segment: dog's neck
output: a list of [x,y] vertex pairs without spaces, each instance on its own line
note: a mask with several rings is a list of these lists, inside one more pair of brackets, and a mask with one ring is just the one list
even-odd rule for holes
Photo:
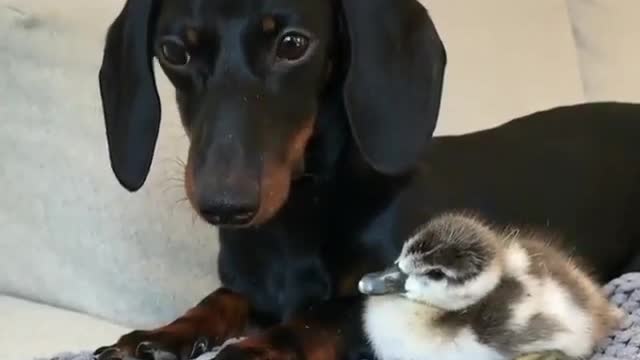
[[[326,93],[317,115],[315,133],[308,146],[305,158],[305,176],[292,184],[292,193],[296,194],[296,188],[304,188],[309,189],[309,182],[313,183],[317,188],[319,193],[325,194],[329,193],[347,195],[356,199],[362,196],[369,198],[372,192],[378,194],[377,199],[384,203],[395,197],[399,190],[412,176],[388,176],[378,172],[368,163],[358,147],[353,136],[342,98],[342,86],[337,86]],[[343,197],[340,197],[342,201],[349,201]]]

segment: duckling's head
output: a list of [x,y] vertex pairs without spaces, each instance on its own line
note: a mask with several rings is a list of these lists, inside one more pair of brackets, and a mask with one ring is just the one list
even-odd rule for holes
[[393,266],[381,272],[366,275],[360,282],[360,291],[368,295],[398,295],[448,311],[461,310],[479,301],[498,285],[502,274],[501,257],[498,234],[475,218],[460,214],[446,214],[435,218],[420,228],[404,245],[399,257]]

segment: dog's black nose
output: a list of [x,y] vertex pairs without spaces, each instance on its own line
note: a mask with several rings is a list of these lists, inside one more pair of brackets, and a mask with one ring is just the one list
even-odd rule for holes
[[203,218],[208,222],[214,225],[221,226],[242,226],[251,223],[257,212],[257,208],[254,206],[246,204],[217,204],[213,203],[200,206],[200,212]]

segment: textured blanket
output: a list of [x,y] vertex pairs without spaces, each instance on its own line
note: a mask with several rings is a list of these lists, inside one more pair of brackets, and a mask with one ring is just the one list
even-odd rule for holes
[[596,352],[591,360],[612,360],[616,359],[635,360],[640,359],[640,273],[629,273],[617,279],[615,279],[605,286],[605,291],[610,300],[624,310],[627,316],[620,329],[609,337]]
[[[612,302],[624,310],[627,316],[621,328],[604,341],[594,354],[590,360],[640,360],[640,273],[629,273],[608,283],[604,288],[606,294]],[[93,360],[90,352],[73,354],[60,354],[51,359],[36,359],[39,360]],[[237,341],[236,339],[232,339],[222,346],[215,349],[212,352],[204,354],[194,360],[210,360],[214,359],[218,351],[227,344]]]

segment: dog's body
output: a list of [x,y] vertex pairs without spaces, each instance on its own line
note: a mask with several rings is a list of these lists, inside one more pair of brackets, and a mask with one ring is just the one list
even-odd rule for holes
[[187,194],[196,211],[207,221],[220,227],[219,273],[224,286],[175,322],[153,331],[139,331],[123,336],[113,348],[99,350],[101,360],[135,355],[159,358],[170,353],[184,358],[202,351],[202,336],[213,346],[230,337],[246,334],[255,324],[261,331],[219,353],[218,359],[341,359],[368,351],[361,325],[362,300],[357,291],[359,276],[386,266],[397,257],[404,240],[415,228],[440,212],[463,208],[477,211],[497,224],[547,227],[559,232],[603,281],[626,270],[639,269],[640,232],[635,224],[640,211],[640,105],[605,103],[562,108],[526,117],[494,129],[461,136],[431,138],[438,114],[446,55],[430,17],[416,0],[209,0],[129,0],[109,31],[100,79],[112,168],[122,185],[133,192],[144,184],[152,159],[161,115],[151,62],[155,56],[176,88],[182,121],[191,143],[185,177]]
[[568,238],[564,246],[572,253],[585,260],[602,282],[623,272],[640,250],[640,227],[634,218],[640,215],[640,166],[630,167],[634,162],[640,164],[640,151],[634,151],[640,135],[640,105],[592,104],[554,109],[518,119],[497,128],[466,135],[434,138],[428,155],[417,174],[409,180],[381,179],[372,173],[342,172],[335,182],[319,185],[299,183],[294,186],[288,204],[273,221],[257,230],[221,230],[220,274],[225,285],[251,297],[252,303],[264,306],[261,310],[278,320],[304,305],[340,295],[355,295],[356,283],[364,272],[392,263],[410,232],[437,214],[456,209],[477,211],[499,225],[516,225],[546,229]]

